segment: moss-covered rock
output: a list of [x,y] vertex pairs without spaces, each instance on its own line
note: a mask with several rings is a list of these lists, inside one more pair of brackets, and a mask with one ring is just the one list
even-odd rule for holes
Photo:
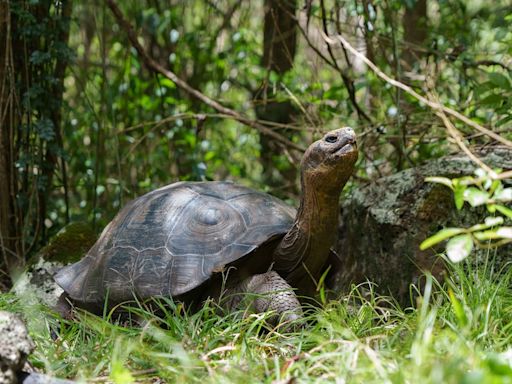
[[79,221],[70,223],[62,228],[37,255],[36,259],[43,259],[47,261],[56,262],[67,264],[80,260],[96,241],[97,237],[91,226],[85,222]]
[[[379,289],[382,293],[391,294],[403,302],[408,302],[410,283],[417,283],[424,270],[428,270],[438,277],[443,273],[444,267],[435,250],[419,251],[419,244],[440,229],[447,226],[464,227],[481,222],[485,213],[485,208],[474,209],[466,207],[461,211],[456,211],[452,192],[442,185],[424,182],[426,177],[431,176],[459,177],[473,173],[476,166],[465,156],[452,156],[431,161],[420,167],[405,170],[396,174],[379,179],[354,191],[351,197],[342,206],[341,223],[337,248],[341,260],[331,275],[331,285],[337,291],[344,291],[353,283],[359,283],[369,280],[378,284]],[[512,151],[493,148],[479,154],[488,165],[504,169],[512,169]],[[510,252],[510,247],[506,247],[501,252]],[[444,243],[437,250],[442,251]]]
[[92,246],[96,240],[96,235],[89,224],[84,222],[73,222],[62,228],[29,262],[26,270],[15,279],[13,289],[16,294],[29,302],[41,302],[51,307],[55,306],[59,297],[63,291],[56,283],[53,278],[56,272],[65,265],[80,260]]

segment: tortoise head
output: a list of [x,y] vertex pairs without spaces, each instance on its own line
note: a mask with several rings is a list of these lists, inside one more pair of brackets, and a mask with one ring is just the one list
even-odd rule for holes
[[302,182],[304,188],[310,188],[326,193],[339,195],[343,187],[352,173],[358,156],[355,131],[349,127],[346,127],[328,132],[323,138],[311,144],[304,154],[301,164]]

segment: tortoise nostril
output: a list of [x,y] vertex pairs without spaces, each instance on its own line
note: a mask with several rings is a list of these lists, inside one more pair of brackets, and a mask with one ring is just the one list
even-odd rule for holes
[[331,143],[336,143],[338,141],[338,137],[333,135],[330,135],[325,138],[325,140],[326,142]]

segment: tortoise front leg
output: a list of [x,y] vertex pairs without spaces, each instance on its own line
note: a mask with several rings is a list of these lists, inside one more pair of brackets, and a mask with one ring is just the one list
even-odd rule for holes
[[304,318],[303,314],[299,301],[290,285],[275,271],[265,273],[251,276],[227,291],[227,301],[226,306],[230,309],[241,309],[248,304],[251,304],[252,309],[257,313],[263,313],[269,311],[274,311],[277,315],[270,320],[276,325],[280,319],[287,321],[292,321]]

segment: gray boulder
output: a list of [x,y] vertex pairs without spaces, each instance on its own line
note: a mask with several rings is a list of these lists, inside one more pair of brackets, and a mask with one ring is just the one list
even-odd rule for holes
[[35,347],[22,320],[14,314],[0,310],[0,384],[8,384],[17,383],[17,373],[21,371],[26,362],[28,355],[32,352]]
[[15,384],[19,383],[26,384],[71,384],[75,382],[56,378],[35,372],[24,372],[23,369],[27,370],[29,367],[27,363],[27,359],[30,354],[34,350],[35,346],[29,335],[26,327],[23,321],[15,314],[4,311],[0,311],[0,384]]
[[[443,227],[454,226],[464,227],[481,222],[486,212],[484,208],[472,208],[465,206],[462,211],[456,211],[452,190],[442,185],[425,182],[425,177],[432,176],[459,177],[473,173],[476,166],[464,155],[457,155],[431,161],[421,166],[405,170],[377,180],[354,191],[342,207],[339,237],[336,249],[340,257],[331,275],[330,285],[337,292],[346,292],[352,284],[362,283],[368,280],[377,284],[379,293],[390,294],[406,305],[410,302],[409,288],[411,283],[418,284],[424,270],[430,271],[434,276],[439,278],[444,270],[443,262],[435,253],[443,250],[444,243],[436,250],[419,251],[419,244]],[[494,167],[505,169],[512,169],[512,150],[503,148],[489,148],[478,153],[484,162]],[[506,247],[501,252],[510,254],[510,247]]]

